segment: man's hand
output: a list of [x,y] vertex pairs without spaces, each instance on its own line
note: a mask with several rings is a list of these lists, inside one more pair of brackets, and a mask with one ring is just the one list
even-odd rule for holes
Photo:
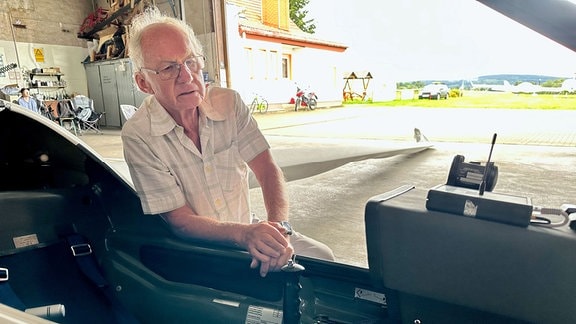
[[[270,271],[274,271],[278,270],[288,262],[294,252],[293,248],[290,244],[287,236],[283,235],[285,232],[278,223],[261,222],[257,224],[253,224],[248,232],[253,232],[246,235],[246,247],[253,257],[251,267],[256,268],[260,263],[260,274],[264,276]],[[256,178],[261,187],[267,214],[269,220],[280,220],[288,218],[288,197],[286,191],[284,177],[281,169],[275,162],[269,150],[265,150],[259,154],[248,163]],[[271,219],[270,215],[276,216]]]
[[264,278],[269,271],[278,271],[285,265],[292,256],[294,251],[287,238],[284,234],[282,226],[276,223],[261,222],[256,224],[252,224],[248,226],[244,236],[244,244],[247,250],[252,256],[251,268],[256,268],[260,264],[260,275]]
[[197,215],[196,216],[192,209],[185,205],[185,206],[164,214],[162,216],[168,223],[175,234],[183,238],[193,237],[203,239],[217,241],[225,241],[237,244],[245,249],[251,254],[252,258],[251,267],[256,269],[260,264],[260,274],[264,277],[270,271],[278,271],[281,267],[285,265],[292,256],[294,251],[285,235],[285,230],[279,223],[266,221],[255,224],[244,224],[228,222],[219,222],[211,218]]

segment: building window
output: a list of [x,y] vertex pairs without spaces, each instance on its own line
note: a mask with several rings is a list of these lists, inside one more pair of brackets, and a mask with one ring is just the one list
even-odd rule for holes
[[291,75],[290,59],[290,55],[284,54],[280,57],[280,53],[276,50],[256,49],[246,47],[244,50],[247,74],[250,80],[277,80],[281,78],[290,79]]
[[284,30],[289,30],[289,0],[262,0],[262,20],[263,24]]
[[249,79],[254,79],[255,75],[254,74],[254,62],[252,53],[253,53],[252,49],[250,48],[245,48],[245,52],[244,50],[245,55],[245,59],[247,70],[248,75]]
[[268,75],[270,79],[274,80],[278,80],[279,79],[278,70],[279,72],[279,67],[278,52],[276,51],[270,51],[269,54],[269,59],[268,63],[269,69],[269,73]]
[[287,54],[283,54],[285,55],[282,55],[282,78],[287,79],[291,79],[291,56]]
[[254,58],[254,78],[259,80],[263,80],[267,79],[267,69],[268,71],[267,62],[267,54],[266,50],[261,49],[254,52],[255,57]]

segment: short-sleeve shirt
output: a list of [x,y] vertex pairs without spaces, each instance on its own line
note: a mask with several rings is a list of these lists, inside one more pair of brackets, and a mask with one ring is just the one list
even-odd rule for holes
[[20,97],[18,100],[19,105],[29,109],[30,110],[37,113],[40,113],[36,100],[33,98],[29,98],[27,102],[23,97]]
[[199,133],[202,151],[198,150],[191,139],[185,135],[183,127],[177,124],[174,120],[152,95],[147,97],[137,111],[123,127],[122,134],[124,154],[136,190],[140,198],[144,214],[155,214],[169,212],[187,204],[199,215],[212,217],[221,221],[242,222],[247,224],[250,220],[248,162],[270,147],[240,96],[236,91],[224,88],[211,88],[207,91],[205,99],[199,107]]

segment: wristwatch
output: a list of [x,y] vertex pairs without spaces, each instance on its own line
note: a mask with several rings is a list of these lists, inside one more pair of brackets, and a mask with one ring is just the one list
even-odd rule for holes
[[292,235],[293,233],[293,229],[291,225],[288,221],[279,221],[278,224],[280,224],[285,230],[287,235]]

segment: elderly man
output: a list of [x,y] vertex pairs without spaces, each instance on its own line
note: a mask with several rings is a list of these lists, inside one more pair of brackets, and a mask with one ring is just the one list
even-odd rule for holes
[[[132,20],[128,48],[134,66],[136,83],[143,92],[150,94],[134,115],[123,127],[122,135],[125,156],[145,214],[160,214],[169,225],[175,234],[183,238],[195,238],[233,244],[246,249],[252,256],[251,268],[260,267],[260,275],[265,276],[268,271],[278,271],[294,253],[331,260],[334,254],[327,246],[293,231],[288,221],[289,214],[283,174],[271,156],[268,144],[238,93],[230,89],[205,87],[202,74],[204,59],[202,49],[191,28],[182,21],[161,14],[153,6]],[[248,167],[252,170],[262,189],[268,220],[252,223],[250,214],[248,180]]]

